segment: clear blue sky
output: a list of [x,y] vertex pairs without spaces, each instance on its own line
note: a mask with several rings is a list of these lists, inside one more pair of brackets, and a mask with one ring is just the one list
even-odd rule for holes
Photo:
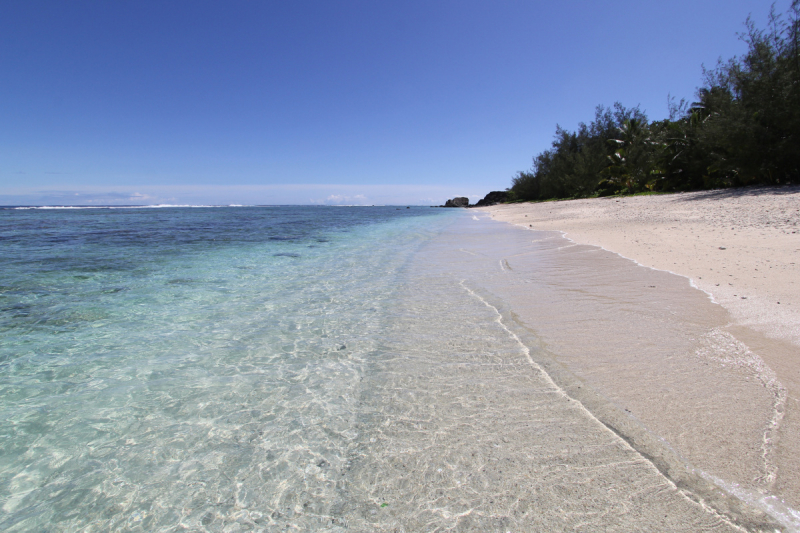
[[[0,12],[0,204],[136,204],[169,203],[254,204],[362,203],[432,204],[460,194],[476,200],[491,190],[506,189],[514,172],[530,168],[532,156],[549,147],[557,123],[569,130],[592,118],[597,104],[640,105],[652,119],[667,116],[667,94],[691,99],[702,80],[701,67],[746,51],[737,35],[749,13],[764,28],[770,3],[752,0],[483,1],[157,1],[66,1],[2,0]],[[779,13],[787,8],[790,0],[776,2]]]

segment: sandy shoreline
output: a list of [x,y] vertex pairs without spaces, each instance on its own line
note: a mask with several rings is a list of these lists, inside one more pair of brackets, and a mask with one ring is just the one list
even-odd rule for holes
[[751,188],[666,195],[503,205],[485,208],[495,219],[535,229],[563,231],[575,243],[599,246],[649,267],[672,272],[690,278],[697,287],[713,296],[714,300],[728,310],[739,324],[752,327],[771,337],[786,340],[800,347],[800,192],[800,186],[777,188]]
[[[745,385],[739,392],[723,382],[731,366],[701,378],[695,369],[682,377],[656,373],[651,390],[666,378],[665,397],[654,393],[645,401],[641,387],[601,375],[610,362],[642,367],[628,379],[651,371],[658,357],[645,364],[633,352],[615,359],[615,348],[595,347],[608,362],[582,358],[582,348],[563,360],[580,376],[596,382],[599,392],[638,405],[630,408],[646,425],[672,443],[687,458],[695,454],[701,463],[728,473],[730,480],[779,497],[796,510],[800,504],[800,478],[796,464],[800,455],[800,266],[800,187],[753,188],[640,197],[594,199],[484,207],[494,219],[533,229],[561,231],[576,244],[600,247],[651,268],[684,276],[721,306],[722,325],[714,331],[728,339],[715,347],[725,358],[738,359],[740,368],[760,385]],[[722,450],[733,441],[743,450],[750,448],[753,465],[759,456],[756,447],[762,447],[766,463],[774,465],[768,484],[755,474],[739,473],[730,461],[745,451]],[[708,438],[702,443],[696,436],[702,425],[690,433],[684,426],[699,411],[717,410],[717,414],[707,416]],[[745,414],[748,394],[756,398],[763,389],[762,412]],[[719,314],[697,302],[683,311]],[[662,293],[661,298],[687,298],[677,284],[672,293]],[[761,446],[754,438],[758,424],[765,429]],[[695,356],[675,354],[690,367]],[[547,317],[529,313],[530,325]],[[745,419],[752,423],[751,437],[746,437]],[[673,402],[659,414],[659,403]],[[685,387],[685,391],[675,396],[676,387]],[[581,319],[591,325],[591,315]],[[719,354],[707,362],[721,361]],[[715,391],[713,401],[707,391]]]
[[[609,252],[572,244],[555,232],[533,232],[491,220],[484,213],[461,213],[420,248],[408,265],[392,304],[395,310],[361,386],[362,422],[370,429],[354,452],[347,476],[355,501],[372,502],[367,511],[348,515],[350,528],[373,531],[417,530],[500,531],[776,531],[782,521],[752,499],[731,497],[684,465],[687,461],[713,476],[769,491],[773,483],[750,480],[771,475],[772,453],[765,460],[760,442],[773,405],[769,392],[753,382],[754,374],[732,367],[717,373],[715,345],[698,338],[724,321],[726,313],[678,276],[639,267]],[[747,405],[745,411],[731,412],[723,396],[734,389]],[[736,426],[741,436],[706,430],[713,425]],[[693,350],[702,345],[710,357],[697,357]],[[733,466],[725,457],[738,457]]]

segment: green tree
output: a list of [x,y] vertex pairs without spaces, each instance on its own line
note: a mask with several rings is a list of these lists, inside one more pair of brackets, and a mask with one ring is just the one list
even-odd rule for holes
[[590,125],[581,123],[574,133],[558,127],[551,148],[534,157],[532,168],[513,177],[510,191],[515,198],[523,200],[581,197],[643,191],[672,191],[760,184],[800,182],[800,0],[793,0],[785,19],[771,11],[767,30],[758,30],[750,18],[741,37],[749,47],[744,57],[719,62],[715,69],[704,71],[704,84],[697,92],[697,101],[691,105],[670,103],[670,119],[652,122],[637,108],[627,109],[618,103],[610,109],[599,106]]

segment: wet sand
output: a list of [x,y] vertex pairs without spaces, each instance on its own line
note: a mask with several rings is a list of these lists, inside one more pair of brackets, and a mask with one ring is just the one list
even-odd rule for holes
[[[800,187],[771,189],[746,189],[618,199],[600,199],[499,206],[486,209],[495,220],[510,222],[529,229],[529,242],[547,243],[547,253],[507,250],[499,265],[511,279],[492,286],[523,329],[529,329],[559,370],[611,405],[589,407],[608,426],[631,424],[672,452],[674,459],[730,495],[781,518],[790,531],[800,522],[800,479],[798,463],[800,456],[800,332],[800,279],[797,268],[800,233],[794,233],[799,218]],[[575,282],[576,277],[585,281],[581,287],[559,286],[559,278]]]
[[[363,436],[351,452],[343,475],[342,500],[334,506],[337,525],[360,531],[684,531],[774,531],[779,525],[769,516],[730,497],[689,471],[646,432],[626,426],[628,418],[616,419],[618,409],[607,400],[582,392],[582,382],[559,367],[546,343],[574,349],[569,332],[557,339],[549,319],[568,314],[576,301],[548,295],[558,271],[571,263],[560,251],[561,236],[544,233],[545,243],[530,243],[531,233],[488,220],[465,218],[427,244],[407,267],[408,278],[394,300],[395,312],[361,384],[359,429]],[[514,297],[524,291],[540,304],[537,328],[529,328],[514,316],[526,305]],[[572,290],[587,286],[582,272],[571,272],[566,282]],[[685,331],[681,322],[672,330]],[[639,303],[647,310],[649,301]]]

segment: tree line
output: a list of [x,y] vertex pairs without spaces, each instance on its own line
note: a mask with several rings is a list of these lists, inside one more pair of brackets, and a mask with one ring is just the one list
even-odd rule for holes
[[509,195],[511,200],[536,200],[590,197],[653,191],[680,191],[732,187],[756,184],[800,183],[800,0],[794,0],[785,16],[777,15],[772,9],[767,30],[757,29],[749,17],[742,38],[749,46],[746,55],[717,63],[714,69],[704,71],[704,85],[698,89],[695,102],[669,100],[669,119],[651,122],[639,108],[627,109],[617,102],[612,108],[597,106],[594,120],[589,125],[581,123],[575,132],[558,127],[551,148],[534,157],[532,168],[513,177]]

